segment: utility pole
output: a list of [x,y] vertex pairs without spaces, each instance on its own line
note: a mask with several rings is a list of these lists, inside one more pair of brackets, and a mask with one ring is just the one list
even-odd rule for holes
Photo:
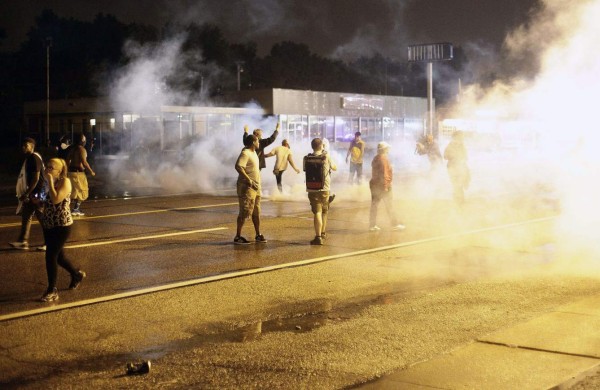
[[50,112],[50,48],[52,45],[52,38],[47,36],[45,40],[46,52],[46,132],[45,136],[46,146],[50,146],[50,126],[49,122]]

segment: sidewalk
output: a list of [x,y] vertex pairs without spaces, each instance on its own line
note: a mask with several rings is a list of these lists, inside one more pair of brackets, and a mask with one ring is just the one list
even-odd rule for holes
[[489,334],[468,345],[359,387],[361,389],[408,389],[427,388],[450,389],[469,388],[486,389],[534,389],[567,388],[580,381],[586,376],[596,374],[600,364],[600,294],[575,303],[563,306],[554,311],[515,326]]

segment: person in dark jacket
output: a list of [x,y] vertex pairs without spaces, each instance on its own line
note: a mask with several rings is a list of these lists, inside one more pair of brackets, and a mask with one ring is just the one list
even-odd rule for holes
[[[274,142],[278,135],[280,125],[278,121],[275,130],[272,135],[268,138],[262,139],[262,129],[255,129],[252,134],[257,137],[259,141],[259,147],[256,151],[259,158],[259,169],[266,168],[265,155],[264,149],[268,146]],[[249,135],[248,132],[249,128],[247,124],[244,127],[243,142],[246,146],[246,139]]]
[[60,138],[59,143],[57,147],[57,157],[66,161],[67,161],[70,150],[71,142],[70,138],[68,135],[64,135]]
[[37,205],[32,202],[32,199],[37,199],[43,197],[44,180],[42,174],[44,165],[41,156],[34,151],[35,147],[35,140],[31,138],[24,138],[22,145],[22,151],[25,157],[17,183],[17,194],[19,201],[19,205],[17,208],[17,214],[21,213],[22,219],[20,234],[17,241],[8,244],[15,249],[20,249],[25,250],[29,249],[28,241],[33,217],[35,214],[39,221],[40,215]]

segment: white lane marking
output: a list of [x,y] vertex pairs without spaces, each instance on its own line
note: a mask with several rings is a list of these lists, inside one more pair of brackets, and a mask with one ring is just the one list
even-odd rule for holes
[[78,218],[75,220],[83,220],[104,218],[125,216],[147,214],[174,211],[197,209],[216,207],[225,206],[238,205],[238,202],[230,202],[232,203],[227,203],[207,205],[196,206],[182,207],[168,209],[156,210],[151,210],[135,212],[124,213],[104,215],[94,216],[86,216],[80,219]]
[[224,230],[228,229],[225,227],[218,227],[220,228],[198,229],[200,230],[185,231],[170,233],[146,236],[136,237],[124,239],[113,240],[89,243],[83,244],[67,245],[63,248],[68,249],[79,248],[106,245],[127,242],[145,240],[183,235],[215,231]]
[[138,296],[178,288],[224,280],[278,270],[323,262],[340,258],[356,256],[405,247],[431,242],[440,241],[453,238],[491,231],[499,230],[531,224],[549,221],[558,218],[555,216],[535,219],[457,233],[433,237],[386,246],[364,250],[327,256],[253,269],[238,271],[194,279],[186,281],[132,291],[101,297],[76,302],[68,303],[0,316],[0,322],[35,315],[72,308]]
[[[74,220],[79,221],[91,220],[92,219],[107,218],[125,216],[145,214],[158,213],[174,211],[206,208],[226,206],[237,205],[240,203],[236,202],[232,202],[230,203],[226,203],[206,205],[174,208],[157,210],[151,210],[135,212],[124,213],[112,214],[93,216],[86,216],[82,218],[74,218]],[[0,228],[19,226],[21,226],[21,222],[12,223],[0,224]],[[35,220],[31,222],[36,225],[39,221]]]

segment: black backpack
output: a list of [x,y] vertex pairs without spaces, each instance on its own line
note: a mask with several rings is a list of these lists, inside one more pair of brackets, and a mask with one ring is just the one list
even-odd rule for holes
[[303,169],[306,174],[306,190],[322,190],[324,187],[326,176],[329,173],[325,171],[325,163],[327,156],[324,152],[320,155],[315,155],[311,153],[303,157]]

